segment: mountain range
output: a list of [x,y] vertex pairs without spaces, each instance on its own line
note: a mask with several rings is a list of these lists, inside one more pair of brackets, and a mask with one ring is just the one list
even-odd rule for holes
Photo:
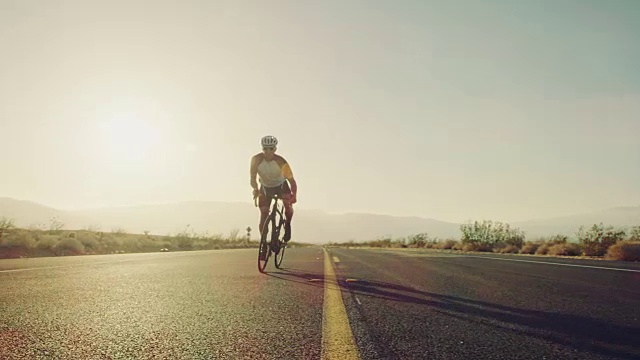
[[[235,229],[244,234],[247,227],[253,228],[252,237],[256,237],[259,211],[250,203],[234,202],[187,202],[78,210],[61,210],[28,201],[0,197],[0,216],[14,220],[15,226],[49,228],[52,218],[63,224],[65,229],[76,229],[91,228],[106,231],[121,229],[132,233],[173,234],[187,230],[202,234],[206,233],[227,235]],[[323,211],[296,208],[293,225],[293,239],[303,242],[320,244],[332,241],[355,241],[370,240],[388,236],[395,238],[423,232],[438,238],[460,238],[460,224],[419,217],[403,217],[362,213],[331,214]],[[600,222],[617,227],[640,225],[640,206],[611,208],[600,211],[567,216],[509,223],[526,232],[527,239],[558,234],[573,236],[581,225],[589,226]]]

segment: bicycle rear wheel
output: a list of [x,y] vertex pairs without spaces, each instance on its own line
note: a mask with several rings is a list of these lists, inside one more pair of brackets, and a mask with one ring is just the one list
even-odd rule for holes
[[270,215],[265,222],[263,226],[259,248],[258,255],[258,268],[261,273],[264,273],[264,270],[268,262],[271,253],[270,244],[268,240],[269,236],[269,225],[272,223]]

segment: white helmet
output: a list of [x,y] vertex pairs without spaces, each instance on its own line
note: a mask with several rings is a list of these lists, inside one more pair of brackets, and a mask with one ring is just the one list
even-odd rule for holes
[[276,137],[270,135],[266,135],[268,136],[264,136],[261,140],[261,143],[262,147],[276,147],[278,143],[278,141]]

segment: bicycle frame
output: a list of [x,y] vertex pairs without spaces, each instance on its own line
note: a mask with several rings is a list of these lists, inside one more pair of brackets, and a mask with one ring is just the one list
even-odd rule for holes
[[[274,229],[276,229],[276,225],[278,230],[277,234],[279,233],[281,226],[285,223],[284,204],[279,204],[282,198],[275,194],[269,198],[268,197],[271,209],[264,222],[271,221]],[[272,231],[271,240],[278,239],[273,235],[277,233]],[[280,221],[276,224],[276,215],[280,215]],[[256,207],[258,206],[257,197],[253,199]],[[263,193],[266,197],[266,191],[263,190]]]
[[[271,242],[273,247],[273,242],[278,240],[281,228],[285,221],[284,219],[285,217],[283,210],[284,209],[284,205],[280,203],[281,198],[277,194],[270,198],[270,201],[273,203],[272,208],[268,216],[266,221],[272,221],[272,229],[276,230],[271,232]],[[275,221],[278,217],[279,214],[279,221]]]

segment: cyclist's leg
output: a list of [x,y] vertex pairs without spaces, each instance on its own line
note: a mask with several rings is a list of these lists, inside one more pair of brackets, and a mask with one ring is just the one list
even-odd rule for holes
[[288,242],[291,238],[291,225],[293,214],[294,214],[293,205],[291,202],[292,193],[287,183],[285,182],[282,188],[282,199],[284,208],[285,218],[285,231],[284,240]]

